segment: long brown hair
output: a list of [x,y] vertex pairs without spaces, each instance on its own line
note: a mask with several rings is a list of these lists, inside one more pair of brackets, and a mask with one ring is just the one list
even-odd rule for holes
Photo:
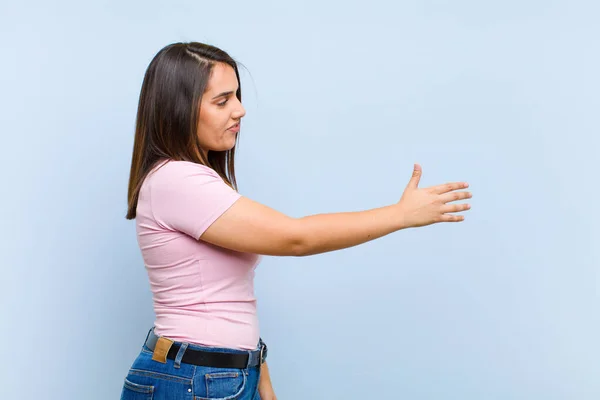
[[207,87],[213,67],[216,63],[224,63],[233,67],[238,81],[237,97],[241,102],[241,86],[237,63],[223,50],[203,43],[191,42],[189,43],[176,43],[166,46],[157,53],[150,63],[144,77],[139,100],[136,123],[134,144],[128,188],[128,204],[127,219],[135,219],[140,189],[144,180],[153,167],[161,160],[188,161],[205,165],[215,170],[228,185],[237,190],[234,163],[235,147],[226,151],[208,151],[205,157],[200,146],[197,134],[198,118],[202,96]]

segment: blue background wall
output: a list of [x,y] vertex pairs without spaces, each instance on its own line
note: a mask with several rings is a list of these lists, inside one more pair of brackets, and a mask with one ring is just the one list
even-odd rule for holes
[[368,209],[397,202],[410,176],[413,162],[423,165],[422,187],[457,180],[468,180],[475,197],[465,222],[399,232],[352,249],[303,258],[266,257],[257,272],[256,285],[263,335],[271,347],[269,362],[276,391],[281,400],[306,399],[600,399],[599,243],[600,53],[600,7],[596,1],[423,1],[237,2],[159,1],[20,2],[4,0],[0,7],[0,83],[2,254],[0,399],[118,399],[123,378],[153,320],[151,297],[132,222],[125,220],[127,184],[137,100],[145,69],[157,50],[174,41],[204,41],[221,47],[246,66],[242,73],[246,117],[238,154],[240,193],[293,216]]

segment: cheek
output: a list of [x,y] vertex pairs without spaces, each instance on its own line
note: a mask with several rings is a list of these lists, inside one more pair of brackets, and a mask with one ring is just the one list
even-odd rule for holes
[[215,117],[213,112],[209,109],[205,109],[201,110],[199,120],[199,130],[201,135],[209,133],[214,129],[214,121]]
[[208,126],[211,131],[217,131],[221,132],[225,128],[227,123],[229,120],[229,114],[224,110],[215,107],[207,111],[205,120],[206,126]]

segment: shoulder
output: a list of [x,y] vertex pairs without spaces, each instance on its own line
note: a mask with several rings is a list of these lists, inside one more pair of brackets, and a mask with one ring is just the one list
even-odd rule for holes
[[154,219],[161,226],[184,233],[197,239],[207,227],[240,197],[238,193],[232,190],[217,173],[209,167],[191,162],[177,161],[163,161],[152,169],[147,178],[145,193]]
[[152,181],[153,186],[158,185],[172,185],[178,182],[190,180],[214,180],[215,178],[221,180],[221,177],[211,168],[201,164],[185,161],[178,161],[168,160],[160,163],[148,174],[148,179]]

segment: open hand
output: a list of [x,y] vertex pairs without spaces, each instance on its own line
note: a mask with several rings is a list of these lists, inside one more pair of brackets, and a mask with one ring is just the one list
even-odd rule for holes
[[467,182],[460,182],[450,183],[424,188],[419,188],[418,185],[422,174],[422,170],[419,164],[415,164],[412,176],[400,200],[397,204],[401,210],[402,221],[404,227],[419,227],[441,222],[459,222],[464,220],[464,216],[451,214],[457,212],[469,210],[470,204],[447,204],[447,203],[459,200],[467,199],[472,197],[471,192],[457,192],[457,190],[468,188]]

